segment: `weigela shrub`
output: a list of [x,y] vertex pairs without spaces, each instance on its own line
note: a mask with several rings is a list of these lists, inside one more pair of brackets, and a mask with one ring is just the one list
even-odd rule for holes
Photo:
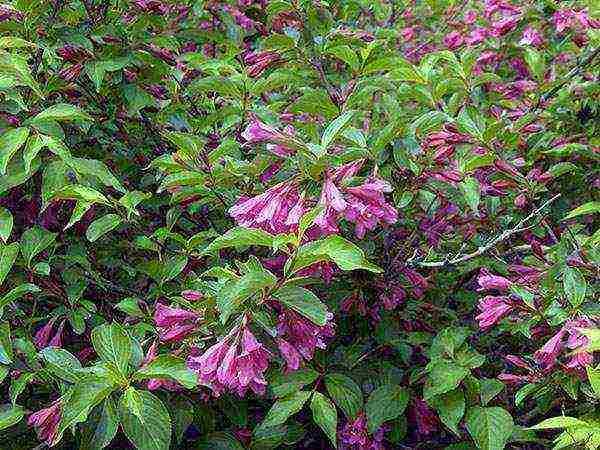
[[600,12],[597,1],[432,0],[424,2],[392,0],[132,0],[14,0],[0,5],[0,383],[0,448],[137,449],[479,449],[599,448],[600,442],[599,306],[600,248]]

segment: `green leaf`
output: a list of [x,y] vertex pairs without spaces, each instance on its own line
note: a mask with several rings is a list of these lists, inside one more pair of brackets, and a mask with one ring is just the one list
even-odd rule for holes
[[284,397],[298,391],[305,386],[314,382],[318,378],[319,373],[313,369],[309,368],[302,368],[295,371],[277,376],[270,382],[269,387],[275,397]]
[[447,426],[450,430],[458,436],[460,436],[460,432],[458,426],[465,412],[465,400],[463,392],[459,389],[454,390],[438,396],[431,400],[431,406],[436,409],[443,424]]
[[59,121],[93,121],[93,118],[87,113],[78,107],[70,104],[60,103],[61,104],[56,104],[46,109],[35,116],[32,120],[36,122],[48,120]]
[[375,432],[384,422],[395,419],[403,413],[408,403],[409,395],[407,389],[397,385],[383,385],[371,393],[365,406],[365,410],[368,421],[368,428],[371,433]]
[[311,395],[310,392],[301,391],[276,401],[268,412],[266,417],[260,425],[259,428],[264,429],[285,423],[288,418],[300,411]]
[[95,377],[91,377],[85,379],[74,385],[66,401],[61,408],[61,420],[58,427],[56,443],[60,438],[65,430],[78,423],[85,421],[90,411],[97,405],[110,395],[114,388],[112,384],[108,383],[103,379]]
[[332,235],[323,239],[307,243],[300,247],[297,252],[286,264],[286,273],[292,274],[317,262],[326,261],[332,261],[343,270],[351,270],[362,269],[376,273],[381,273],[382,269],[371,263],[366,259],[362,250],[353,243],[338,235]]
[[244,448],[235,437],[228,433],[222,432],[217,432],[213,433],[210,433],[199,442],[196,448],[199,450],[244,450]]
[[163,267],[163,275],[161,279],[162,283],[173,280],[183,271],[186,266],[188,262],[188,257],[184,255],[178,255],[169,259]]
[[600,212],[600,201],[593,201],[584,204],[572,210],[567,214],[563,220],[567,220],[581,215],[594,214]]
[[33,258],[43,251],[55,241],[58,234],[47,231],[47,230],[36,225],[33,227],[28,229],[22,234],[20,244],[20,249],[28,267],[30,267]]
[[0,238],[5,244],[9,238],[12,231],[13,225],[13,217],[10,211],[5,208],[0,207]]
[[112,324],[103,324],[93,329],[91,335],[91,340],[93,347],[98,355],[106,362],[117,368],[123,376],[128,376],[133,344],[132,340],[120,325],[114,323]]
[[220,314],[221,322],[225,324],[233,312],[246,300],[258,292],[265,288],[275,285],[277,279],[273,274],[263,269],[259,271],[252,271],[237,279],[232,280],[223,286],[218,293],[217,298],[217,304]]
[[71,383],[75,383],[83,377],[78,372],[82,367],[78,359],[68,351],[57,347],[45,347],[39,354],[46,364],[46,369],[61,379]]
[[127,216],[128,220],[131,218],[132,214],[140,215],[135,208],[142,202],[152,197],[151,194],[138,191],[131,191],[126,194],[119,199],[118,203],[127,209]]
[[185,360],[169,355],[161,355],[137,371],[134,375],[134,379],[150,379],[154,378],[165,379],[170,379],[178,382],[187,388],[192,389],[197,386],[197,375],[188,368]]
[[428,400],[438,395],[448,392],[457,388],[460,383],[470,372],[469,370],[450,361],[440,360],[432,364],[427,383],[424,389],[424,399]]
[[330,123],[325,130],[322,136],[321,142],[321,146],[327,149],[329,146],[343,130],[351,121],[355,113],[354,111],[347,111]]
[[6,175],[9,161],[20,147],[26,142],[30,132],[29,128],[24,127],[4,131],[0,136],[0,175]]
[[1,286],[13,265],[17,257],[19,250],[19,244],[15,242],[9,245],[5,245],[0,242],[0,286]]
[[100,417],[95,426],[93,433],[89,438],[85,446],[86,450],[100,450],[108,446],[115,436],[118,430],[119,422],[119,414],[114,400],[110,396],[104,400]]
[[0,316],[2,315],[3,309],[6,305],[28,293],[35,292],[39,292],[42,290],[35,285],[30,283],[24,283],[14,288],[8,292],[0,298]]
[[314,323],[320,326],[324,326],[327,322],[327,318],[328,312],[327,307],[313,292],[301,287],[284,287],[278,290],[273,294],[283,305],[304,316]]
[[479,449],[484,450],[502,450],[513,432],[514,424],[511,416],[505,409],[498,407],[473,407],[468,410],[465,422],[468,431]]
[[458,185],[467,203],[473,212],[477,215],[480,201],[480,184],[475,178],[471,177],[467,177]]
[[125,396],[122,397],[119,406],[120,413],[123,431],[130,441],[140,450],[168,450],[171,439],[171,420],[167,409],[160,399],[149,392],[145,391],[138,391],[137,395],[139,398],[139,410],[132,411],[129,407],[131,406],[130,402],[124,401]]
[[335,373],[326,375],[324,381],[328,392],[335,403],[345,414],[350,419],[354,419],[363,406],[363,399],[361,390],[357,383],[349,377],[342,374]]
[[8,404],[4,404],[0,406],[0,431],[5,429],[16,424],[21,421],[25,413],[23,407],[16,405]]
[[480,397],[482,406],[486,406],[490,401],[504,389],[505,385],[498,380],[494,379],[480,379]]
[[15,405],[17,400],[19,396],[25,389],[28,383],[34,379],[36,374],[31,372],[22,372],[16,379],[12,379],[9,389],[9,396],[12,405]]
[[261,230],[242,227],[236,227],[229,230],[223,235],[218,237],[205,249],[203,253],[208,254],[224,248],[246,246],[254,245],[272,247],[274,237],[270,234]]
[[89,187],[81,185],[67,185],[51,193],[51,199],[67,199],[78,200],[90,203],[98,203],[108,205],[110,204],[106,197],[98,191]]
[[125,193],[127,192],[119,180],[119,179],[114,176],[108,167],[104,162],[93,159],[77,158],[70,158],[68,162],[69,166],[79,174],[83,176],[93,177],[94,178],[107,187],[111,187],[120,192]]
[[567,416],[556,417],[547,419],[536,425],[528,428],[533,430],[540,429],[568,428],[577,427],[589,427],[588,423],[579,419]]
[[578,269],[567,266],[564,269],[562,278],[564,291],[568,300],[574,308],[578,307],[584,302],[586,294],[587,286],[586,280]]
[[481,121],[482,121],[480,113],[473,107],[466,107],[461,110],[457,118],[457,123],[459,131],[473,136],[477,138],[481,141],[483,141],[483,132],[484,130]]
[[592,368],[591,366],[587,366],[586,368],[588,379],[593,390],[597,397],[600,397],[600,371],[597,366],[597,368]]
[[0,48],[13,48],[32,47],[36,47],[36,44],[27,41],[18,37],[10,36],[4,36],[0,38]]
[[334,405],[329,399],[319,392],[315,392],[313,395],[310,407],[311,407],[314,422],[324,431],[335,449],[337,448],[336,441],[337,417],[337,412]]
[[10,326],[8,322],[2,322],[0,325],[0,364],[8,364],[12,363],[13,355],[13,350],[11,338]]
[[92,222],[86,231],[86,235],[87,239],[91,242],[95,242],[99,238],[105,234],[111,231],[119,225],[120,225],[122,221],[121,217],[115,214],[108,214],[99,218]]

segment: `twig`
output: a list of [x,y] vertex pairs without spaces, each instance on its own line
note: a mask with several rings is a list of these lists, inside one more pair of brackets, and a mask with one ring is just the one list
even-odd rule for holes
[[526,226],[524,225],[532,219],[546,207],[552,203],[562,195],[557,193],[555,196],[545,202],[539,207],[533,211],[527,216],[518,222],[516,226],[510,229],[506,230],[486,244],[480,247],[474,252],[452,258],[447,257],[444,261],[429,262],[421,261],[407,261],[407,265],[417,266],[422,267],[437,268],[456,265],[475,258],[482,255],[494,247],[501,242],[504,241],[513,235],[531,228],[531,226],[524,227]]

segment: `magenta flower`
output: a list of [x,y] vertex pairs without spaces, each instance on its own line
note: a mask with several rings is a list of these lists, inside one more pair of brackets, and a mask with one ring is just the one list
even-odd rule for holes
[[450,49],[450,50],[454,50],[458,48],[463,45],[464,41],[464,39],[460,32],[456,31],[452,31],[452,32],[446,35],[443,40],[444,45]]
[[262,194],[246,200],[242,200],[229,209],[229,213],[236,221],[240,225],[248,227],[257,228],[277,234],[290,231],[297,226],[299,218],[299,209],[298,202],[302,201],[298,193],[297,187],[293,181],[285,181],[269,189]]
[[[287,363],[288,370],[296,370],[292,368],[300,365],[296,360],[299,356],[304,360],[308,361],[312,359],[317,348],[323,349],[326,348],[326,341],[334,336],[335,332],[331,323],[328,323],[324,326],[318,326],[293,311],[285,310],[280,314],[277,329],[279,338],[278,344]],[[281,345],[281,341],[285,341],[285,344]],[[333,319],[332,315],[329,320]]]
[[521,40],[519,41],[519,45],[529,45],[537,47],[543,44],[543,39],[539,31],[529,25],[524,31]]
[[28,424],[34,427],[39,440],[46,442],[47,446],[52,446],[57,436],[56,436],[58,425],[61,419],[61,408],[62,404],[60,399],[52,403],[50,407],[40,410],[30,415],[28,420]]
[[392,188],[388,183],[382,180],[373,178],[362,185],[355,187],[349,187],[345,189],[347,195],[347,207],[344,213],[344,217],[350,222],[354,222],[356,226],[355,233],[359,240],[363,238],[367,230],[372,230],[380,223],[394,224],[398,218],[397,210],[385,200],[384,193],[391,192]]
[[425,401],[419,398],[415,398],[409,410],[409,417],[417,424],[417,431],[419,435],[424,436],[431,434],[438,430],[439,420],[433,410],[429,407]]
[[553,367],[559,354],[563,348],[563,339],[566,333],[566,329],[562,328],[549,340],[546,343],[541,349],[535,352],[534,357],[537,363],[541,365],[544,370],[548,370]]
[[188,359],[188,367],[198,373],[199,381],[210,386],[217,397],[226,389],[237,393],[240,397],[244,396],[249,388],[258,395],[263,395],[266,389],[266,381],[264,377],[264,373],[268,367],[271,356],[270,352],[260,343],[256,339],[249,329],[245,328],[236,328],[226,337],[211,347],[199,357],[193,356]]
[[177,308],[168,307],[159,303],[156,307],[154,317],[154,321],[158,329],[160,339],[164,342],[176,342],[182,340],[194,331],[197,327],[196,323],[200,317],[197,313]]
[[204,295],[200,292],[192,290],[186,290],[181,292],[181,294],[183,298],[189,301],[198,301],[202,299]]
[[50,342],[50,337],[53,331],[53,325],[57,319],[54,318],[49,321],[41,328],[38,330],[33,338],[33,341],[36,347],[40,350],[48,346],[49,340]]
[[248,75],[253,78],[259,77],[269,67],[280,61],[281,61],[281,57],[278,53],[274,52],[266,51],[267,52],[253,53],[248,54],[244,57],[244,61],[248,66]]
[[480,287],[477,291],[490,290],[506,291],[512,286],[512,282],[506,278],[501,276],[492,275],[487,271],[482,270],[480,274],[477,279],[477,281]]
[[485,331],[487,330],[497,323],[504,317],[510,313],[515,308],[507,297],[493,296],[487,296],[479,300],[478,309],[482,312],[474,318],[478,321],[480,329]]

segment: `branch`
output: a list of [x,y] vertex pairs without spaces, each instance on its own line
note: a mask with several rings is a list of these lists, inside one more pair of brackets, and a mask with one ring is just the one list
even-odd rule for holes
[[446,257],[444,261],[431,262],[419,261],[414,261],[412,258],[407,261],[407,265],[432,268],[438,268],[456,265],[475,258],[482,255],[494,247],[501,242],[518,233],[528,229],[532,226],[525,226],[525,224],[535,217],[545,208],[559,198],[562,194],[556,194],[555,196],[545,202],[520,221],[519,221],[515,227],[504,231],[486,244],[480,247],[474,252],[467,254],[457,256],[453,258]]

